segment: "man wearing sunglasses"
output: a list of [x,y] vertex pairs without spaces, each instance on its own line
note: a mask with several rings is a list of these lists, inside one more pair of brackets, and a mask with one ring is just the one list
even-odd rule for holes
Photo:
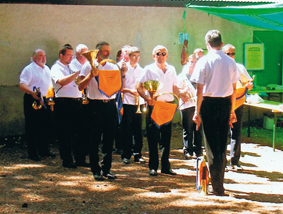
[[[239,107],[235,110],[235,111],[237,119],[237,122],[233,124],[233,128],[231,129],[232,133],[231,137],[229,133],[230,147],[230,167],[227,168],[232,171],[237,171],[242,170],[242,168],[239,163],[240,156],[241,152],[241,137],[242,125],[243,109],[243,105]],[[253,87],[252,79],[248,73],[246,69],[242,64],[236,63],[238,72],[239,72],[240,78],[240,79],[237,83],[237,88],[240,87],[247,87],[248,90],[251,90]],[[235,48],[234,46],[230,44],[226,44],[222,49],[224,53],[234,59],[235,59]]]
[[[140,82],[137,89],[140,96],[147,102],[146,123],[147,136],[149,151],[149,162],[150,176],[157,176],[157,171],[159,163],[158,152],[158,143],[159,143],[162,155],[161,160],[161,173],[172,175],[176,175],[176,173],[171,170],[169,160],[170,146],[171,136],[172,122],[163,125],[159,128],[156,126],[151,118],[151,114],[155,103],[155,100],[145,93],[145,90],[143,86],[143,83],[150,80],[157,80],[164,86],[156,91],[156,95],[161,93],[168,92],[174,93],[180,96],[184,101],[189,100],[185,93],[181,93],[177,86],[177,74],[175,68],[171,65],[169,65],[166,61],[168,57],[168,52],[167,48],[161,45],[159,45],[154,48],[152,52],[152,56],[155,62],[149,65],[144,68],[144,72],[141,76]],[[174,98],[172,94],[167,94],[159,97],[157,100],[167,102],[173,102]]]
[[225,195],[224,190],[224,175],[226,163],[226,148],[229,126],[236,121],[236,116],[234,111],[236,96],[236,83],[239,78],[235,61],[223,53],[221,49],[222,45],[223,45],[220,32],[216,30],[211,30],[206,34],[205,38],[208,54],[199,59],[197,63],[193,74],[191,78],[192,81],[197,83],[197,99],[195,111],[193,119],[197,126],[197,131],[202,121],[204,131],[206,138],[205,146],[213,191],[215,195],[221,196]]

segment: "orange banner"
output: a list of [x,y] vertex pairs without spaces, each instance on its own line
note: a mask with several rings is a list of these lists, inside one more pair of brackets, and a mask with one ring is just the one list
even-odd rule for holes
[[99,70],[98,83],[99,81],[99,90],[107,96],[110,97],[121,89],[122,85],[122,81],[121,74],[120,70]]
[[240,87],[242,88],[237,88],[236,91],[236,96],[235,109],[236,109],[242,105],[244,104],[246,98],[245,94],[246,95],[247,88],[245,87]]
[[151,115],[152,120],[160,127],[161,126],[172,121],[175,114],[177,108],[177,104],[173,104],[160,101],[156,101]]

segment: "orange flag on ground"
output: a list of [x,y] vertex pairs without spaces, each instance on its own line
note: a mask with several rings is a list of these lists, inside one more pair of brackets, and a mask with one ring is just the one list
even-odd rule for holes
[[121,71],[119,70],[99,70],[98,81],[98,88],[100,91],[102,93],[109,97],[110,97],[117,92],[122,89],[122,82]]
[[152,119],[157,125],[159,127],[172,121],[177,108],[177,104],[173,104],[160,101],[156,101],[154,105],[153,110],[151,116]]

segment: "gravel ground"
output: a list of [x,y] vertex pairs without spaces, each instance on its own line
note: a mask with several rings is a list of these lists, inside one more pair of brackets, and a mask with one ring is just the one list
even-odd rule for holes
[[[184,160],[181,148],[180,130],[176,129],[173,134],[170,160],[172,169],[178,173],[175,177],[159,173],[157,177],[149,177],[148,164],[137,164],[132,162],[128,165],[123,164],[119,155],[113,153],[113,163],[112,170],[119,178],[113,181],[107,180],[100,182],[94,180],[88,168],[67,169],[62,167],[59,155],[54,159],[45,159],[39,162],[35,162],[25,158],[27,149],[20,145],[9,147],[5,146],[0,149],[0,213],[103,213],[140,214],[149,213],[206,213],[210,214],[215,213],[283,213],[283,170],[282,163],[283,151],[276,149],[274,153],[271,147],[259,145],[258,143],[242,143],[242,151],[241,164],[245,170],[236,172],[229,171],[225,173],[225,188],[228,195],[223,197],[210,195],[204,196],[195,187],[195,174],[196,159]],[[144,156],[148,163],[147,142],[145,139],[144,144]],[[58,154],[57,146],[53,146],[52,151]],[[229,160],[229,145],[227,156]]]

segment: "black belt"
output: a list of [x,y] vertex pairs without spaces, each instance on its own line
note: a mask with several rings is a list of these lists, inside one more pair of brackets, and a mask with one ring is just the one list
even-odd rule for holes
[[213,99],[217,99],[221,100],[222,99],[231,99],[231,96],[223,97],[213,97],[203,96],[204,99],[209,99],[207,100]]
[[115,99],[94,99],[96,100],[89,99],[90,102],[95,102],[102,103],[106,103],[115,101]]
[[57,100],[64,101],[80,101],[83,99],[81,98],[69,98],[63,97],[65,98],[61,97],[56,98],[55,99],[55,100],[59,101]]

